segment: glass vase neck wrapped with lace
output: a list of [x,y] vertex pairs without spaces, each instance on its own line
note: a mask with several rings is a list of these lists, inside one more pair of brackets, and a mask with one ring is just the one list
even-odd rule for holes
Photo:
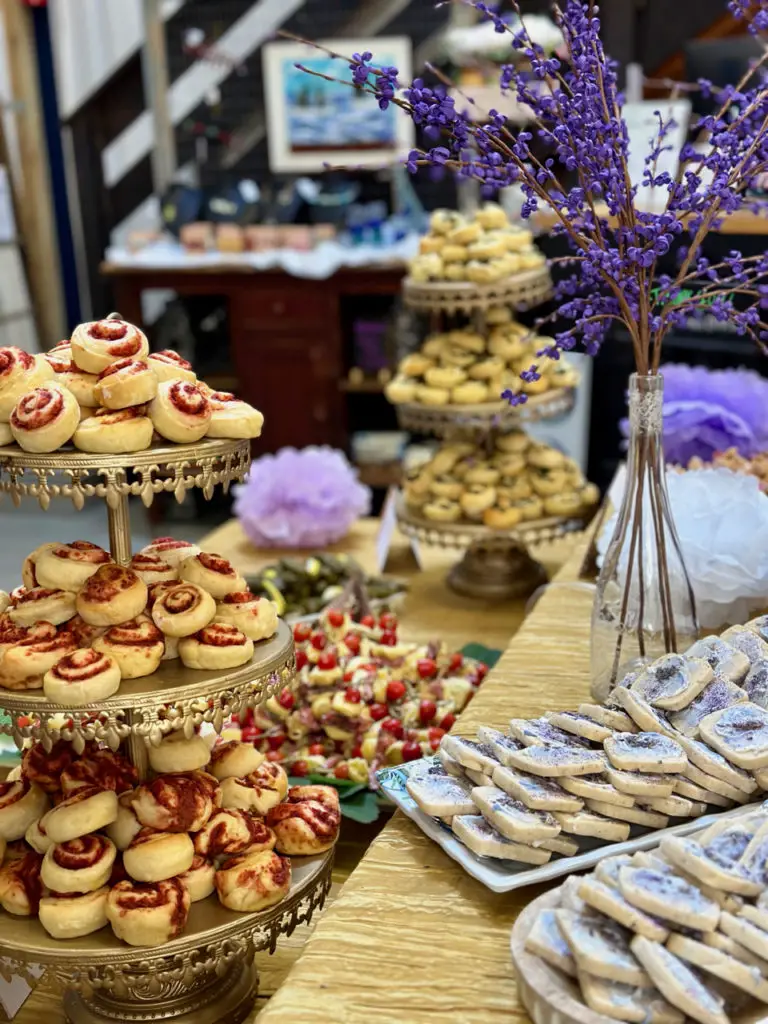
[[630,378],[629,400],[630,432],[625,491],[611,541],[605,555],[598,580],[592,620],[591,656],[593,697],[603,702],[616,684],[641,659],[651,660],[667,652],[685,650],[697,638],[698,630],[693,592],[686,570],[670,510],[666,486],[662,431],[663,376],[633,374]]

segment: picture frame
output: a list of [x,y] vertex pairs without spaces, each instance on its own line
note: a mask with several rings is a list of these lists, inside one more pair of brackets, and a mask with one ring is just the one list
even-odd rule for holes
[[[351,80],[351,73],[343,61],[334,59],[313,45],[289,41],[267,43],[262,50],[262,59],[270,169],[277,173],[313,173],[335,166],[354,168],[386,166],[402,160],[414,146],[414,125],[394,104],[382,112],[373,97],[343,82]],[[412,42],[407,36],[382,36],[372,40],[338,39],[320,40],[318,46],[346,55],[374,49],[376,64],[398,67],[400,81],[410,82],[412,75]],[[330,81],[297,69],[296,63],[343,81]]]

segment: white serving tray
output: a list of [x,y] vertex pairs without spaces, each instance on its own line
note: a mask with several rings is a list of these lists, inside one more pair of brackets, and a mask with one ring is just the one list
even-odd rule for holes
[[628,854],[656,846],[663,837],[671,835],[684,836],[704,828],[724,815],[743,813],[744,807],[692,819],[661,830],[651,830],[632,825],[629,840],[618,843],[583,837],[573,837],[579,842],[582,852],[570,857],[554,854],[547,864],[534,867],[518,862],[478,856],[471,851],[456,837],[445,823],[424,813],[406,791],[406,784],[409,774],[416,768],[435,759],[431,758],[412,761],[397,767],[383,769],[376,773],[382,793],[393,802],[470,875],[495,892],[508,892],[525,886],[547,882],[574,872],[591,868],[609,851],[611,855]]

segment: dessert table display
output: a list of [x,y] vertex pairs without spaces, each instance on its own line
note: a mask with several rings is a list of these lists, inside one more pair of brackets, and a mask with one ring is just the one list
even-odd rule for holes
[[[77,328],[60,368],[54,365],[63,350],[28,362],[14,350],[0,349],[0,419],[18,443],[0,448],[0,487],[18,503],[31,494],[46,508],[53,496],[68,495],[78,508],[92,494],[107,500],[111,554],[87,541],[43,545],[23,559],[21,586],[0,595],[0,701],[12,719],[1,727],[24,749],[22,764],[0,788],[0,949],[14,975],[42,965],[65,986],[64,1011],[74,1024],[102,1024],[107,1020],[240,1021],[250,1012],[258,982],[252,956],[312,916],[327,894],[340,817],[336,791],[324,786],[290,787],[283,768],[248,744],[216,741],[226,720],[281,692],[296,670],[292,635],[269,600],[252,595],[230,561],[168,537],[132,554],[127,501],[135,493],[149,505],[155,493],[201,487],[205,494],[244,476],[250,462],[249,438],[261,432],[262,415],[234,398],[204,389],[175,355],[120,360],[126,338],[146,356],[142,333],[114,318]],[[95,356],[107,361],[95,386],[98,402],[119,402],[115,423],[108,404],[89,415],[70,389],[97,367],[80,363]],[[116,378],[123,397],[107,396],[109,378]],[[76,436],[92,420],[85,446]]]

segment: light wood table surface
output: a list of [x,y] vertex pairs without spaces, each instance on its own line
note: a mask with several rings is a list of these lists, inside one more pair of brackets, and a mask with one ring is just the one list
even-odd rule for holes
[[[256,956],[260,977],[259,997],[247,1024],[325,1021],[335,1023],[442,1021],[448,1007],[463,1005],[456,990],[475,958],[473,945],[456,944],[449,962],[443,960],[442,945],[465,929],[476,936],[479,924],[490,922],[494,902],[500,901],[459,871],[451,870],[452,863],[398,813],[377,837],[383,823],[361,825],[345,820],[336,853],[333,884],[325,910],[331,924],[325,928],[322,915],[281,941],[275,953]],[[399,614],[403,638],[422,641],[442,636],[458,649],[473,640],[503,650],[525,617],[526,601],[493,604],[462,598],[448,590],[444,578],[460,554],[431,548],[422,548],[423,572],[414,564],[406,538],[396,534],[386,572],[409,581],[409,593]],[[504,724],[513,712],[526,713],[548,706],[561,706],[547,666],[554,647],[562,651],[560,664],[569,665],[571,655],[561,646],[572,627],[550,631],[542,647],[535,644],[526,669],[515,654],[507,652],[460,720],[459,731],[470,734],[479,721]],[[502,936],[499,951],[483,950],[480,975],[467,999],[482,991],[506,1017],[514,986],[505,976],[508,925],[514,917],[512,907],[493,914],[493,929]],[[246,575],[291,552],[254,549],[234,519],[209,534],[200,545],[229,559]],[[65,1024],[59,985],[46,975],[15,1017],[13,1024]],[[361,520],[342,542],[329,550],[351,554],[368,572],[375,572],[375,540],[379,526],[378,519]],[[578,567],[585,542],[572,534],[536,550],[535,554],[552,574],[575,552],[570,562]],[[462,1022],[497,1018],[469,1015],[462,1010],[451,1019]],[[306,950],[310,955],[305,969],[290,970]],[[565,610],[575,595],[567,590],[557,597]],[[553,599],[546,593],[533,615]],[[570,637],[576,666],[578,642]],[[432,1005],[431,1013],[421,1016],[419,1007]]]

